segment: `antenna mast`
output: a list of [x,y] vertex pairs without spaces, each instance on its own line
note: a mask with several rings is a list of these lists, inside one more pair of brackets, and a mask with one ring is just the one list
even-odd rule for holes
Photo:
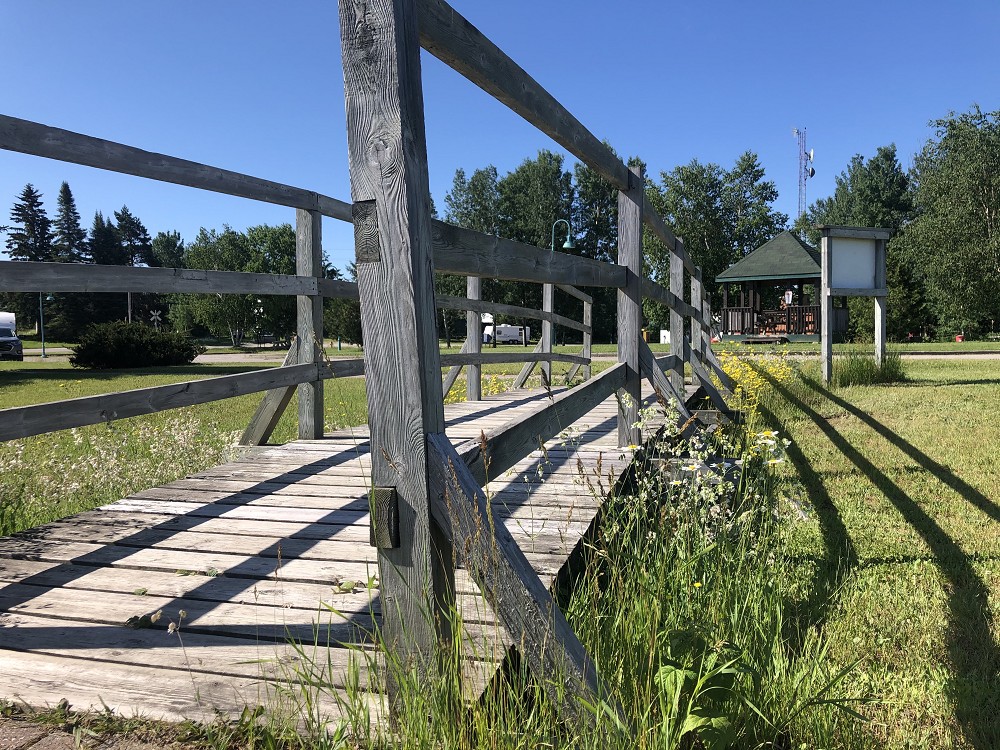
[[[811,165],[814,158],[814,150],[807,151],[807,133],[806,128],[792,128],[792,135],[797,139],[798,153],[798,210],[797,219],[801,220],[806,212],[806,180],[815,175],[815,170]],[[803,239],[806,232],[802,231]]]

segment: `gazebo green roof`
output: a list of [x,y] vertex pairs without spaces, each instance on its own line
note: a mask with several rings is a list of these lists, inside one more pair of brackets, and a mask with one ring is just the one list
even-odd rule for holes
[[816,279],[821,277],[820,257],[819,252],[803,241],[796,235],[788,231],[783,231],[736,263],[732,265],[715,278],[717,282],[729,282]]

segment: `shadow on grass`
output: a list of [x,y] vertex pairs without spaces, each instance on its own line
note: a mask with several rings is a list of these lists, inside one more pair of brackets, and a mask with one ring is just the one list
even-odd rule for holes
[[[989,588],[973,566],[973,561],[918,503],[841,434],[826,418],[766,373],[762,372],[781,396],[808,418],[830,443],[888,499],[929,547],[940,571],[948,581],[949,627],[947,643],[954,673],[946,686],[957,718],[971,747],[984,750],[1000,747],[1000,722],[997,717],[997,672],[1000,667],[1000,652],[992,634],[993,616],[988,602]],[[980,492],[874,418],[816,383],[805,380],[806,384],[820,396],[850,413],[916,462],[944,485],[952,489],[993,519],[1000,522],[1000,508]],[[805,482],[818,513],[828,554],[836,552],[850,536],[819,476],[800,452],[790,450],[789,455]],[[851,565],[858,565],[857,554],[849,548],[840,570],[828,560],[824,578],[818,581],[822,593],[842,578]]]

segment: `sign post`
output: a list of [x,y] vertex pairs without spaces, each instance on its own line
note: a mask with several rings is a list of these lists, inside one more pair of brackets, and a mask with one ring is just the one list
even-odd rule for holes
[[875,302],[874,334],[876,363],[881,366],[885,354],[886,332],[886,300],[888,292],[886,278],[886,246],[890,233],[888,229],[819,225],[822,234],[821,249],[821,347],[822,375],[825,383],[829,384],[832,377],[833,297],[873,297]]

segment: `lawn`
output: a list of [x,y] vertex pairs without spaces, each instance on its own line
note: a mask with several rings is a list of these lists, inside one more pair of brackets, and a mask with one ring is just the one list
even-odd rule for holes
[[864,710],[872,719],[860,730],[869,736],[868,746],[896,748],[1000,748],[1000,659],[994,610],[1000,601],[1000,477],[996,470],[1000,456],[1000,361],[941,360],[908,362],[906,384],[826,390],[811,377],[782,389],[772,414],[791,443],[783,492],[806,518],[788,527],[788,553],[798,561],[798,629],[820,623],[829,639],[831,659],[844,666],[860,659],[847,684],[878,699]]

